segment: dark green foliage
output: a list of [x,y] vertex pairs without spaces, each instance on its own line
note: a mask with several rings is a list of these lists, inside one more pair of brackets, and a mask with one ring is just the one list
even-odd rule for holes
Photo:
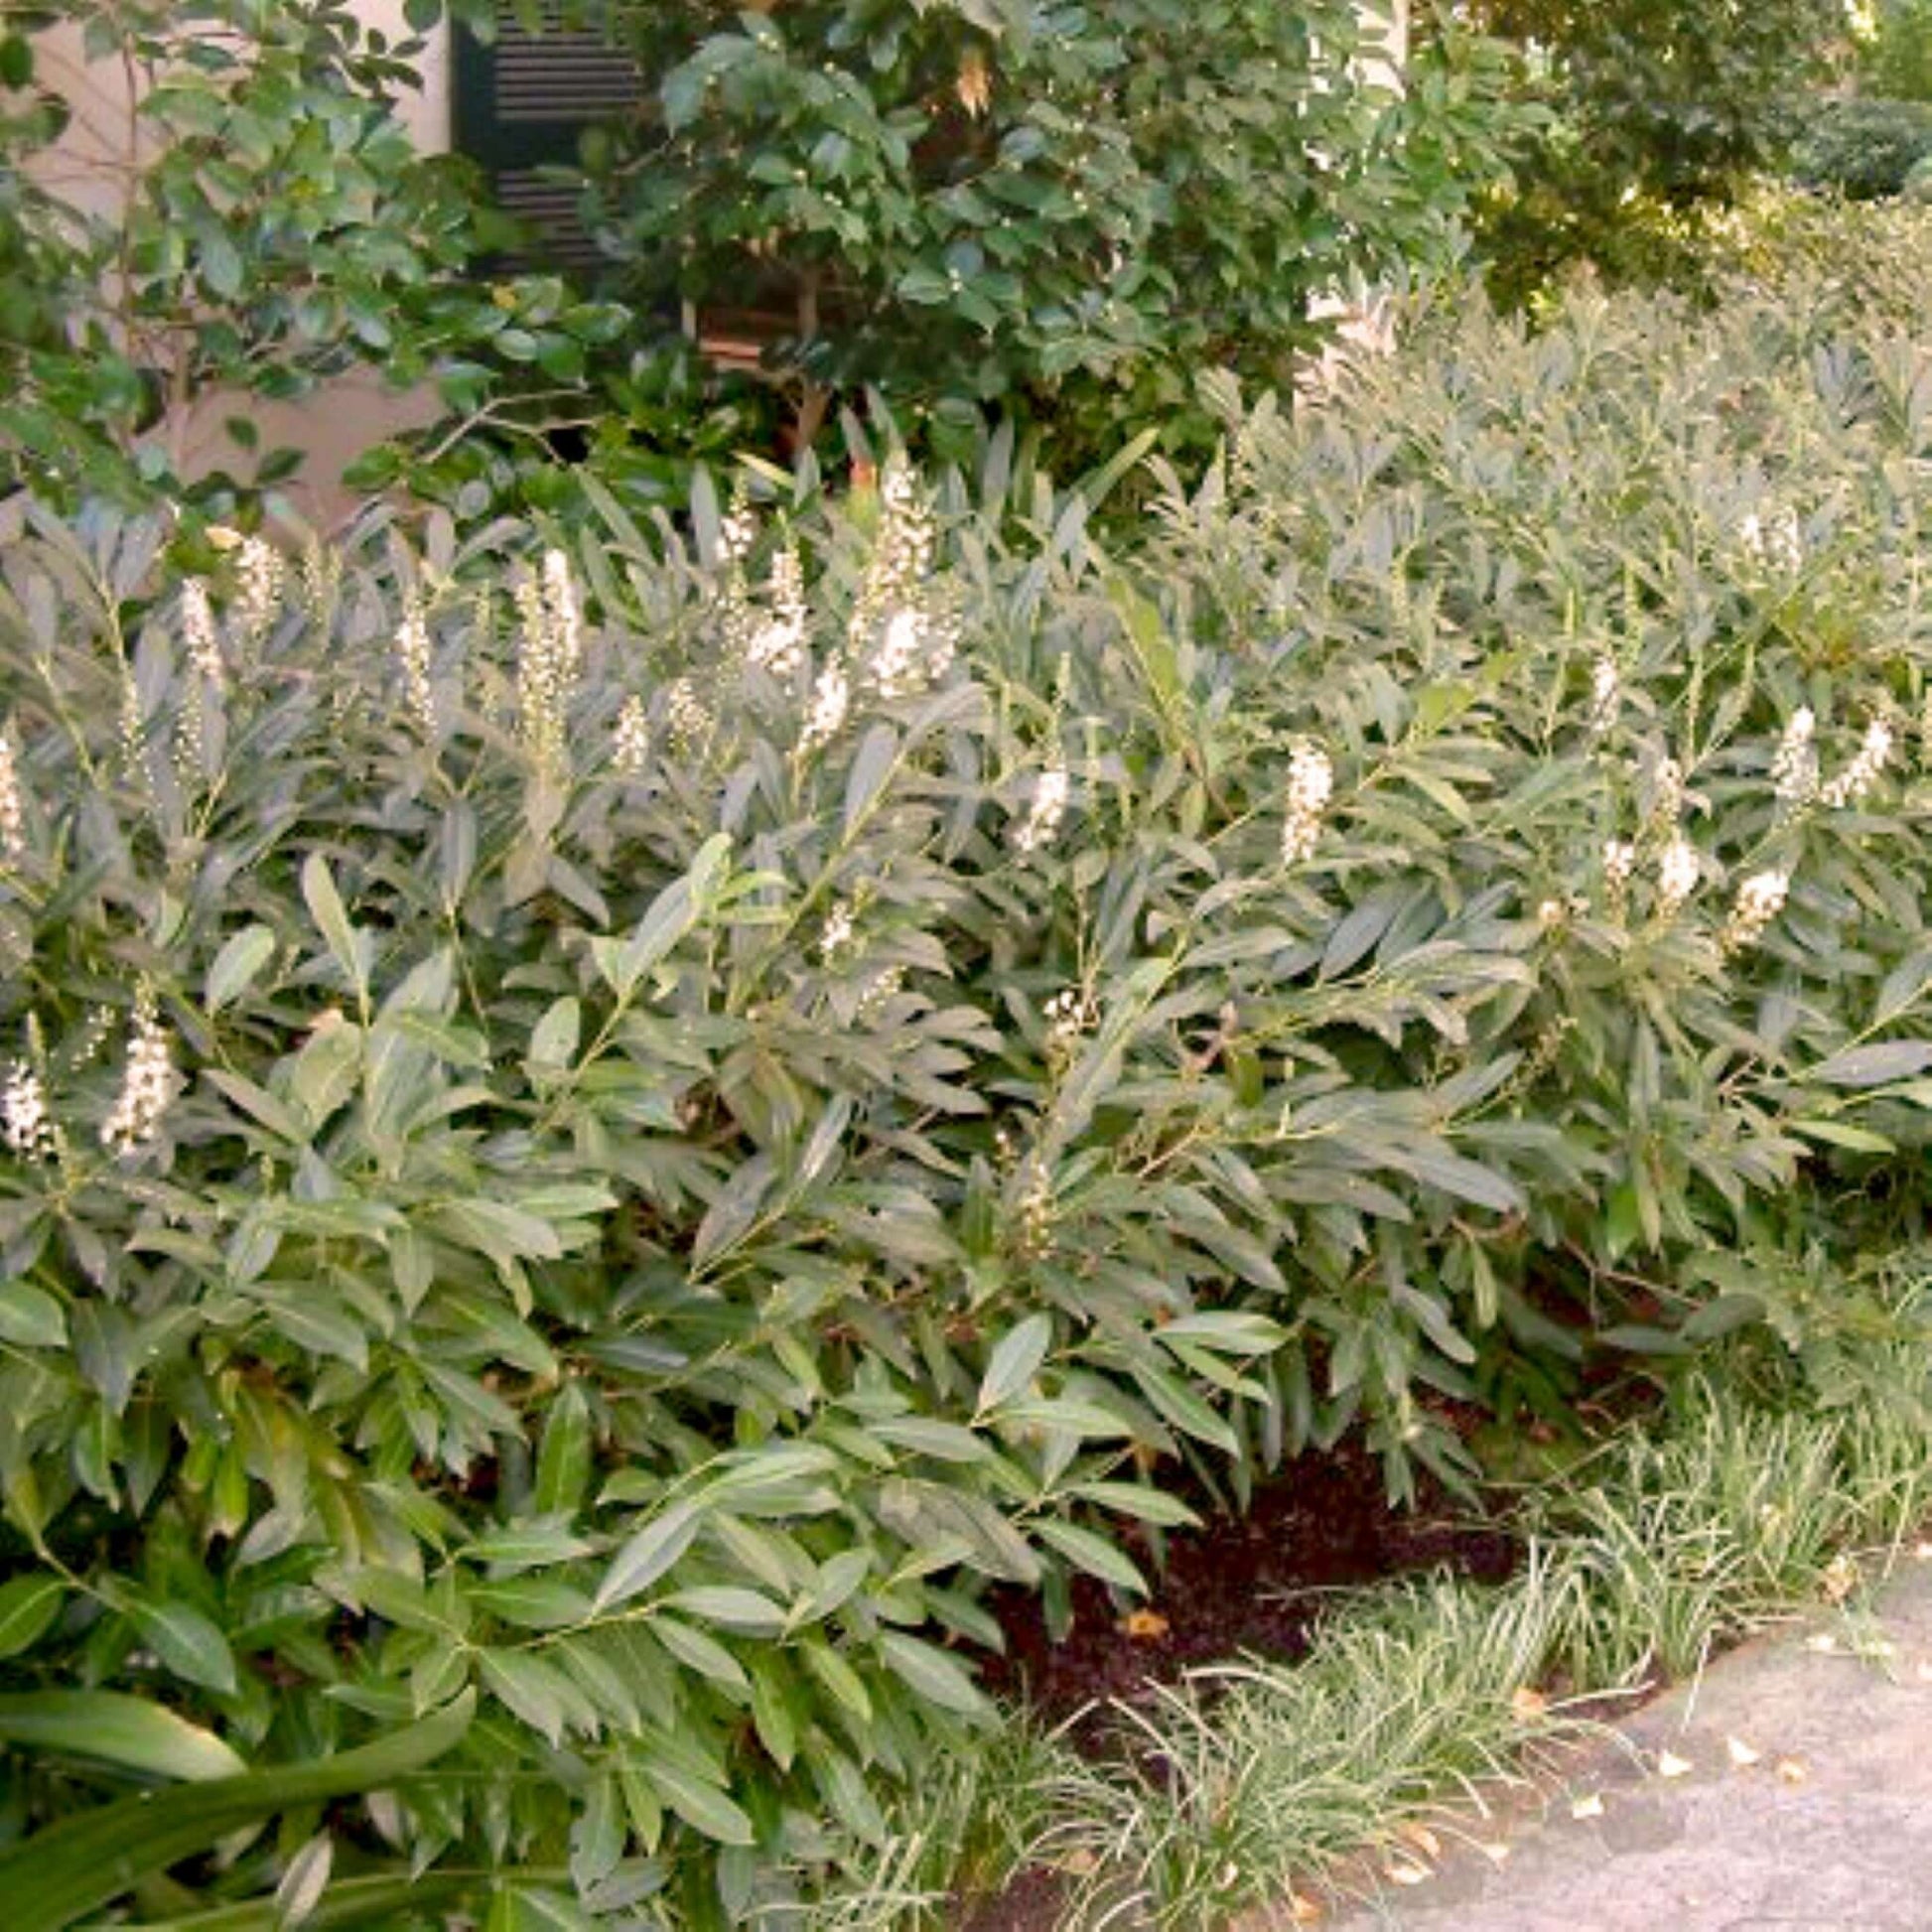
[[[1925,546],[1932,369],[1844,280],[1733,297],[1708,322],[1664,304],[1584,304],[1538,338],[1473,312],[1290,419],[1207,382],[1229,449],[1195,486],[1157,467],[1158,512],[1119,555],[1000,438],[929,490],[898,464],[828,505],[809,467],[760,511],[696,494],[689,536],[591,491],[558,533],[430,518],[412,549],[387,516],[282,577],[265,548],[230,543],[178,561],[149,524],[10,512],[0,576],[0,1483],[10,1575],[0,1593],[9,1831],[45,1832],[134,1776],[270,1773],[383,1740],[474,1693],[462,1740],[354,1804],[291,1798],[275,1834],[147,1885],[144,1910],[325,1893],[371,1924],[720,1924],[891,1867],[896,1798],[988,1719],[970,1667],[996,1580],[1036,1586],[1061,1612],[1072,1571],[1138,1589],[1183,1461],[1235,1491],[1281,1454],[1365,1436],[1402,1495],[1419,1465],[1466,1474],[1458,1403],[1566,1418],[1586,1367],[1657,1365],[1756,1325],[1827,1382],[1838,1340],[1885,1319],[1861,1254],[1922,1233],[1932,1042]],[[99,1693],[52,1746],[43,1693]],[[1887,270],[1926,309],[1924,247]],[[62,1869],[22,1853],[16,1907]],[[443,1887],[397,1902],[412,1864]]]
[[1794,99],[1825,71],[1844,23],[1839,0],[1482,0],[1471,12],[1482,27],[1519,45],[1525,90],[1550,111],[1541,140],[1519,163],[1513,189],[1494,199],[1480,229],[1483,250],[1493,260],[1492,287],[1511,303],[1533,295],[1569,264],[1586,258],[1613,280],[1666,281],[1686,256],[1654,246],[1662,236],[1656,209],[1677,213],[1729,200],[1744,180],[1780,157],[1792,133]]
[[[79,197],[36,186],[71,105],[37,85],[30,38],[10,33],[0,65],[0,463],[40,488],[140,503],[187,498],[223,515],[287,479],[300,452],[261,448],[250,404],[306,395],[349,368],[436,388],[448,414],[357,465],[359,485],[404,487],[472,516],[559,502],[558,435],[633,506],[682,497],[693,462],[810,442],[836,403],[882,395],[919,445],[944,455],[970,449],[990,404],[1050,431],[1062,470],[1104,460],[1141,423],[1202,456],[1213,427],[1192,405],[1191,368],[1218,361],[1274,383],[1333,325],[1318,306],[1450,257],[1457,212],[1501,165],[1491,63],[1460,36],[1428,54],[1397,97],[1377,27],[1349,0],[1143,0],[1103,10],[834,0],[734,14],[709,4],[588,6],[662,83],[650,112],[585,140],[588,194],[624,302],[593,301],[549,278],[473,279],[509,234],[463,164],[419,158],[390,109],[415,80],[416,41],[390,46],[327,0],[265,10],[248,0],[116,6],[67,0],[24,19],[83,26],[94,75],[133,76],[142,105]],[[777,309],[796,323],[758,380],[720,376],[665,320],[679,294],[725,309]],[[408,15],[418,32],[449,11],[486,29],[493,6],[429,0]],[[196,455],[224,422],[242,446],[232,475]]]
[[1860,202],[1900,195],[1915,165],[1932,154],[1932,102],[1858,97],[1815,104],[1793,154],[1793,176],[1804,186],[1834,190]]
[[1487,29],[1535,51],[1587,162],[1611,176],[1610,193],[1630,186],[1680,201],[1722,191],[1774,156],[1787,133],[1790,97],[1806,79],[1820,73],[1844,20],[1838,0],[1485,0],[1475,11]]
[[1063,468],[1105,457],[1123,431],[1154,423],[1175,444],[1205,427],[1192,410],[1191,370],[1212,361],[1274,383],[1322,333],[1313,302],[1445,258],[1455,213],[1497,166],[1497,129],[1479,62],[1429,57],[1402,101],[1392,92],[1381,25],[1352,0],[1130,0],[1103,8],[1050,8],[1009,0],[934,8],[905,0],[828,0],[733,13],[700,0],[610,1],[598,12],[660,83],[655,112],[586,145],[595,225],[635,291],[656,298],[669,286],[699,305],[774,310],[790,326],[767,365],[800,442],[811,441],[834,399],[874,387],[940,452],[969,449],[989,401],[1050,424]]

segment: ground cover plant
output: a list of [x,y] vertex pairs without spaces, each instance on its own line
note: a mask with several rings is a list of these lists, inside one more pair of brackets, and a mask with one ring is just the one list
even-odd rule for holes
[[[0,1426],[10,1841],[0,1875],[22,1927],[99,1913],[217,1923],[716,1923],[839,1910],[845,1876],[877,1880],[907,1791],[993,1718],[961,1647],[994,1639],[985,1588],[1019,1580],[1062,1613],[1072,1572],[1137,1592],[1181,1461],[1222,1489],[1355,1434],[1403,1496],[1420,1468],[1469,1478],[1468,1415],[1566,1422],[1583,1373],[1765,1334],[1832,1403],[1859,1392],[1857,1340],[1893,1318],[1859,1256],[1921,1231],[1927,1070],[1925,509],[1932,393],[1926,346],[1827,288],[1802,304],[1742,291],[1711,319],[1666,302],[1583,302],[1538,337],[1480,314],[1443,322],[1298,418],[1209,382],[1227,454],[1122,544],[994,437],[971,473],[923,477],[886,452],[843,492],[765,475],[641,529],[594,485],[566,529],[373,518],[347,547],[293,555],[239,536],[176,562],[163,524],[10,506],[1,608],[0,946],[5,946]],[[152,1779],[208,1781],[159,1801],[115,1797]]]

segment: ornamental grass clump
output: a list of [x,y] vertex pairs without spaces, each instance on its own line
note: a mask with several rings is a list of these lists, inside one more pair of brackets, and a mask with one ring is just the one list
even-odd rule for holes
[[[265,622],[235,546],[206,580],[224,684],[197,662],[202,617],[156,526],[9,509],[0,562],[0,1497],[6,1528],[0,1737],[21,1737],[23,1842],[0,1865],[20,1925],[104,1909],[151,1862],[219,1902],[321,1889],[399,1928],[450,1913],[563,1924],[641,1915],[678,1928],[787,1914],[883,1871],[901,1794],[994,1718],[974,1676],[996,1583],[1037,1588],[1063,1628],[1075,1573],[1142,1590],[1185,1465],[1237,1491],[1283,1457],[1365,1437],[1401,1497],[1422,1469],[1465,1479],[1469,1414],[1568,1416],[1586,1366],[1659,1364],[1759,1328],[1808,1365],[1874,1315],[1853,1258],[1918,1222],[1931,1049],[1926,778],[1883,721],[1923,716],[1932,639],[1922,560],[1932,388],[1923,348],[1875,328],[1821,345],[1770,303],[1701,322],[1661,306],[1588,304],[1537,338],[1473,315],[1292,422],[1211,382],[1231,454],[1112,546],[999,436],[971,480],[885,465],[838,502],[811,486],[642,529],[593,486],[570,533],[372,516],[347,545],[279,578]],[[240,1765],[265,1782],[208,1802],[202,1863],[171,1818],[102,1813],[119,1862],[69,1856],[37,1834],[128,1777]],[[1796,574],[1769,576],[1730,534],[1771,499],[1813,505]],[[1777,761],[1801,706],[1824,781],[1794,812]],[[65,1698],[57,1758],[7,1700]]]

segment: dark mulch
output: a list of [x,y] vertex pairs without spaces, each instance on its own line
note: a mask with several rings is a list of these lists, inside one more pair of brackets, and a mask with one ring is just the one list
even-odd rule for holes
[[[1074,1621],[1063,1642],[1050,1640],[1038,1596],[1021,1588],[1001,1589],[990,1602],[1006,1636],[1007,1652],[982,1666],[988,1687],[1054,1724],[1089,1705],[1130,1698],[1192,1667],[1234,1659],[1244,1652],[1291,1660],[1306,1655],[1327,1591],[1443,1565],[1483,1581],[1502,1581],[1514,1567],[1517,1546],[1509,1535],[1478,1520],[1469,1508],[1426,1491],[1418,1508],[1397,1512],[1387,1501],[1380,1461],[1360,1449],[1342,1449],[1298,1460],[1258,1489],[1245,1515],[1212,1517],[1198,1530],[1170,1533],[1165,1567],[1138,1552],[1153,1592],[1143,1607],[1117,1603],[1104,1584],[1082,1577],[1073,1587]],[[1132,1617],[1134,1606],[1153,1611],[1154,1619]]]

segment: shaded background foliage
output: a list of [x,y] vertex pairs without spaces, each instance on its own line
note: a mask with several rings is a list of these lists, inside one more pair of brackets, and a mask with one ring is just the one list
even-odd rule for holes
[[[265,28],[247,0],[203,0],[188,9],[75,1],[8,18],[0,137],[16,166],[0,202],[0,246],[24,270],[0,344],[8,359],[7,461],[39,487],[148,501],[194,494],[218,513],[288,476],[297,452],[261,451],[249,477],[189,477],[181,433],[197,401],[229,394],[246,443],[248,397],[297,395],[349,366],[434,385],[443,417],[356,467],[361,486],[400,486],[473,517],[567,495],[553,471],[558,429],[633,504],[679,497],[692,460],[808,445],[842,406],[890,410],[906,434],[942,455],[963,453],[994,403],[1035,427],[1068,475],[1102,462],[1143,425],[1200,459],[1213,426],[1192,407],[1192,368],[1220,360],[1273,384],[1334,327],[1320,303],[1453,258],[1458,212],[1501,166],[1509,125],[1481,49],[1458,35],[1423,57],[1398,94],[1376,31],[1349,0],[1093,11],[1011,4],[929,8],[845,1],[725,17],[709,6],[591,5],[568,14],[632,49],[651,88],[642,110],[587,134],[577,176],[611,266],[599,289],[500,271],[507,226],[462,164],[415,158],[392,112],[421,43],[388,44],[321,0],[278,10]],[[83,27],[92,57],[122,63],[149,83],[102,212],[82,214],[23,170],[60,133],[67,107],[35,79],[32,31],[57,20]],[[661,321],[677,298],[788,317],[757,379],[719,374]],[[485,34],[496,9],[472,2],[449,11]],[[428,3],[409,16],[425,32],[445,11]]]

